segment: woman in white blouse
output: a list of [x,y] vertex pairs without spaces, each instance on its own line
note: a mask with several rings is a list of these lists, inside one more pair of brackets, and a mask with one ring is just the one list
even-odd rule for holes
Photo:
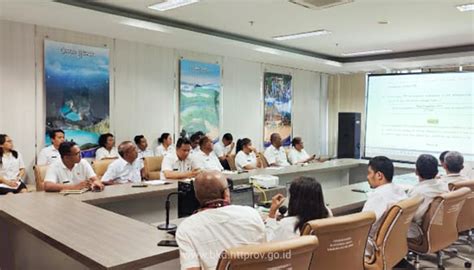
[[106,133],[100,135],[98,143],[100,147],[96,152],[96,160],[109,159],[115,159],[119,157],[119,155],[116,147],[115,146],[115,141],[114,136],[110,133]]
[[293,146],[290,150],[288,154],[288,158],[289,162],[293,165],[297,164],[306,163],[311,161],[315,159],[315,155],[309,156],[305,150],[304,149],[303,141],[302,141],[301,137],[294,137],[292,141],[292,146]]
[[299,237],[303,226],[307,222],[312,220],[330,217],[333,216],[331,212],[326,206],[324,202],[323,194],[321,185],[314,178],[302,176],[293,180],[289,188],[290,198],[288,206],[288,216],[278,221],[276,215],[278,210],[285,200],[285,197],[281,194],[275,195],[272,199],[272,203],[268,217],[266,221],[266,232],[268,241],[275,241],[286,240]]
[[25,175],[25,167],[22,158],[21,154],[13,149],[13,141],[8,135],[4,134],[0,134],[0,195],[10,193],[20,193],[27,192],[26,185],[21,181]]
[[175,150],[172,144],[173,143],[171,134],[169,133],[163,133],[158,139],[158,144],[159,144],[155,151],[155,156],[161,156],[165,157],[169,154],[171,154],[175,153]]
[[236,156],[235,159],[235,164],[238,171],[249,170],[256,169],[261,167],[261,165],[260,158],[259,160],[256,156],[256,151],[252,146],[251,140],[247,138],[243,138],[245,139],[239,140],[237,142],[237,146],[236,150],[238,151]]

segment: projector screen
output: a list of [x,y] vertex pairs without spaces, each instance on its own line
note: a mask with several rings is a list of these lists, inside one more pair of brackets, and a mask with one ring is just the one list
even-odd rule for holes
[[368,75],[366,108],[367,112],[365,150],[365,157],[371,158],[380,154],[399,161],[415,161],[420,154],[426,153],[438,157],[441,152],[447,150],[455,150],[461,152],[466,160],[474,161],[474,72],[458,72],[456,73],[433,73],[382,75]]

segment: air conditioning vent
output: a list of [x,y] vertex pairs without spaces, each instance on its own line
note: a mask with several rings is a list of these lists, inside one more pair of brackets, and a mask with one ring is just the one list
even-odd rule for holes
[[355,1],[353,0],[289,0],[289,2],[311,9],[315,9],[317,10],[331,7],[335,6],[349,3]]

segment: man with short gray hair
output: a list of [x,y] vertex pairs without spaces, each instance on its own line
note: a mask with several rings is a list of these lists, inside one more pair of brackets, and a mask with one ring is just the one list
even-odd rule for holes
[[219,171],[206,171],[197,175],[194,183],[195,195],[200,204],[200,208],[198,212],[187,218],[179,225],[176,234],[176,238],[179,248],[181,269],[215,269],[219,259],[220,254],[225,250],[232,247],[261,243],[266,241],[265,226],[261,217],[258,211],[248,206],[230,205],[230,193],[226,179]]
[[469,180],[460,174],[464,167],[464,159],[461,153],[456,151],[450,151],[445,155],[444,160],[443,167],[446,171],[446,175],[441,177],[442,181],[443,181],[449,184],[465,180]]
[[141,182],[141,170],[143,167],[143,163],[137,158],[138,156],[137,147],[130,141],[123,141],[118,147],[118,152],[120,156],[117,160],[113,161],[108,167],[106,171],[101,180],[104,184],[112,184],[121,183],[119,184],[130,182],[134,183]]

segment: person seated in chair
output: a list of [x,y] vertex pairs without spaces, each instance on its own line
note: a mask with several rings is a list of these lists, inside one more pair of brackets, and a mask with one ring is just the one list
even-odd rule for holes
[[63,190],[79,190],[83,189],[102,190],[104,186],[97,177],[90,164],[86,160],[81,158],[81,151],[79,147],[76,143],[67,141],[60,144],[59,151],[61,159],[51,164],[47,169],[44,182],[44,191],[57,192]]
[[267,161],[269,166],[281,167],[290,165],[288,162],[285,150],[282,146],[282,141],[281,137],[278,133],[275,133],[271,134],[270,139],[271,145],[265,150],[264,155]]
[[449,184],[465,180],[469,180],[468,178],[462,175],[461,176],[461,172],[464,168],[464,159],[461,153],[460,153],[456,151],[450,151],[445,155],[444,160],[443,165],[442,165],[446,172],[446,175],[441,176],[441,180]]
[[394,167],[391,160],[384,156],[378,156],[373,158],[369,161],[367,178],[369,185],[373,190],[373,192],[367,194],[368,197],[362,211],[373,211],[376,216],[376,220],[372,226],[369,234],[368,243],[366,246],[366,256],[372,256],[375,246],[373,241],[383,219],[382,218],[385,213],[390,207],[398,202],[407,198],[405,191],[399,186],[393,183],[392,182],[394,171]]
[[200,208],[197,212],[183,221],[178,227],[176,234],[176,240],[179,247],[181,269],[215,269],[219,259],[220,254],[226,249],[239,246],[262,243],[266,241],[265,232],[265,226],[259,212],[253,208],[248,206],[230,205],[230,193],[226,179],[220,172],[214,171],[208,171],[199,174],[194,182],[195,195],[200,204]]
[[133,183],[138,183],[142,181],[142,176],[143,162],[138,158],[137,147],[130,141],[123,141],[118,147],[119,158],[111,163],[108,167],[106,171],[101,180],[105,184],[121,184],[130,182]]
[[421,234],[421,229],[420,227],[422,223],[424,214],[425,214],[434,198],[444,193],[449,192],[448,183],[436,178],[438,171],[438,161],[433,155],[423,154],[418,157],[416,164],[416,174],[419,179],[419,183],[412,188],[408,193],[409,197],[421,196],[423,200],[415,214],[408,233],[408,238],[418,238]]
[[292,148],[289,150],[288,157],[289,162],[293,165],[298,164],[306,163],[315,160],[316,156],[314,154],[310,156],[307,153],[304,149],[303,141],[302,141],[301,137],[294,137],[292,141]]
[[216,155],[218,157],[221,164],[225,170],[231,170],[230,166],[228,163],[227,159],[232,152],[235,146],[235,143],[233,142],[233,138],[232,134],[226,132],[223,136],[221,141],[216,143],[213,148]]
[[250,139],[249,138],[245,138],[243,139],[238,141],[237,143],[239,150],[235,158],[235,164],[238,171],[251,170],[259,168],[262,166],[260,158],[257,158],[256,153],[256,149],[252,147],[252,143]]
[[193,163],[190,157],[191,143],[188,139],[184,138],[179,138],[176,144],[176,152],[165,157],[164,157],[161,168],[161,179],[176,179],[176,180],[189,178],[193,178],[200,172],[199,168],[193,167]]
[[0,189],[0,195],[11,193],[23,193],[28,192],[27,188],[25,184],[22,179],[25,177],[25,166],[23,161],[22,156],[18,151],[14,150],[13,140],[9,136],[5,134],[0,134],[0,184],[4,184]]
[[56,161],[60,160],[59,145],[65,141],[65,134],[63,130],[59,129],[56,129],[49,132],[49,136],[51,141],[51,145],[42,149],[38,155],[37,164],[38,165],[43,166],[51,164]]
[[218,158],[213,151],[213,144],[211,139],[207,136],[203,136],[200,140],[199,144],[200,148],[198,152],[194,153],[192,157],[194,168],[198,168],[202,170],[211,170],[222,171],[223,168]]
[[301,176],[295,179],[292,182],[289,189],[290,197],[288,207],[288,216],[278,221],[276,217],[277,212],[282,205],[286,198],[281,194],[275,195],[272,199],[272,203],[266,223],[266,233],[268,241],[276,241],[287,240],[299,237],[305,223],[312,220],[326,218],[332,216],[332,212],[327,208],[325,204],[321,185],[315,178]]

